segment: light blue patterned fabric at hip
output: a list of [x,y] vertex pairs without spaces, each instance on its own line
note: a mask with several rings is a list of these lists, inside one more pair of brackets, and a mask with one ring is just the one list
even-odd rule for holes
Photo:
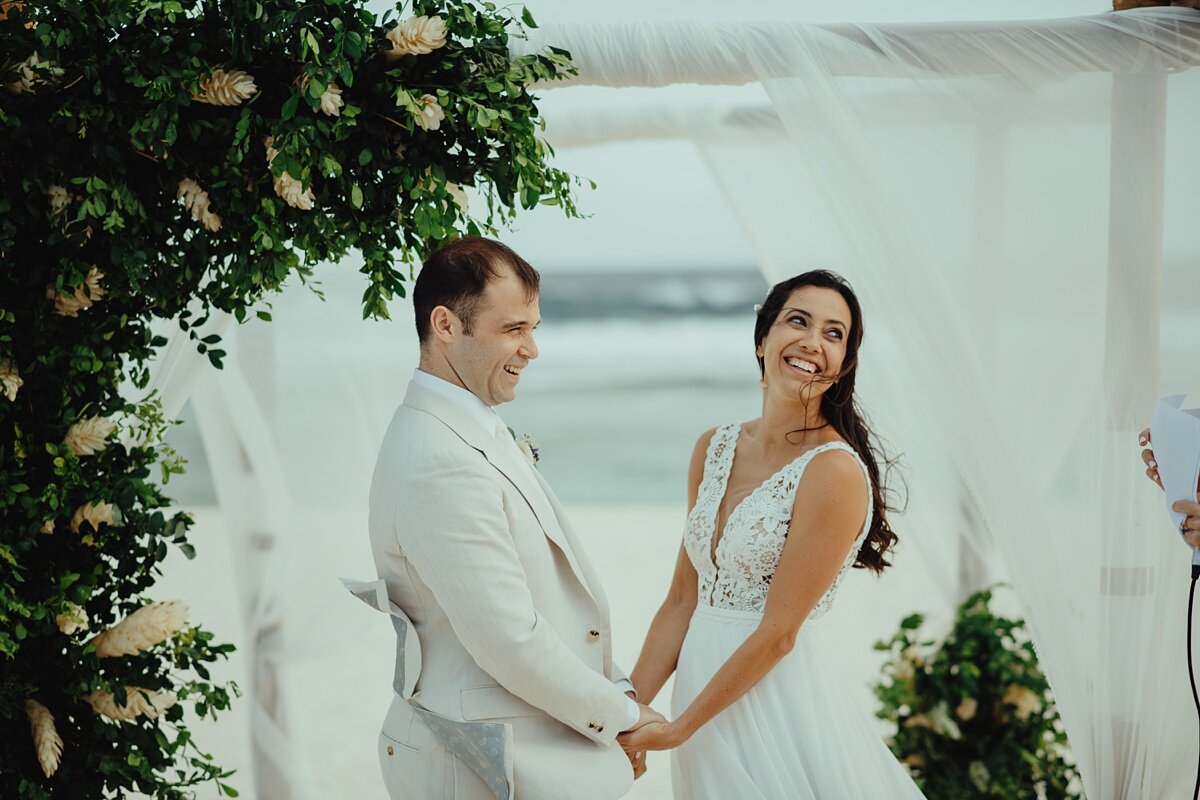
[[513,786],[513,761],[509,725],[497,722],[479,722],[451,719],[423,708],[414,701],[413,695],[421,667],[421,648],[414,626],[403,610],[389,599],[383,578],[372,581],[353,581],[343,578],[342,583],[353,595],[371,607],[390,616],[397,635],[396,663],[393,686],[396,693],[410,704],[439,741],[475,772],[500,800],[512,800]]

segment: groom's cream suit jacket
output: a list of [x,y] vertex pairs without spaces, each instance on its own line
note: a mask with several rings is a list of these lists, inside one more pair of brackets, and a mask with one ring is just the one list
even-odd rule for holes
[[384,773],[392,799],[612,800],[626,794],[632,783],[632,769],[614,739],[629,717],[629,701],[612,680],[624,677],[612,666],[609,612],[601,586],[550,488],[503,428],[487,431],[466,407],[413,381],[385,436],[371,484],[369,527],[374,558],[399,635],[396,693],[379,740]]

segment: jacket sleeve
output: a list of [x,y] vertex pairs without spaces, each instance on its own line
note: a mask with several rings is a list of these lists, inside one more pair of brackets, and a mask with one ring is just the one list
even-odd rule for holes
[[536,610],[504,511],[502,491],[487,463],[448,463],[432,463],[421,475],[407,481],[394,518],[398,543],[442,607],[456,635],[472,658],[505,689],[596,742],[609,744],[626,723],[628,700],[608,678],[588,666],[566,646]]

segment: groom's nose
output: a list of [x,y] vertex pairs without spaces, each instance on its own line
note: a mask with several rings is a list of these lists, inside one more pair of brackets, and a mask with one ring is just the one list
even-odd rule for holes
[[522,344],[518,352],[524,357],[530,360],[537,359],[539,352],[533,333],[530,331],[525,343]]

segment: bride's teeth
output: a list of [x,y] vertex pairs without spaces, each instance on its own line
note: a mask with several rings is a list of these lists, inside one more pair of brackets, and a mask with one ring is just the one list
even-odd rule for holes
[[798,359],[790,358],[786,360],[789,365],[803,370],[811,374],[815,374],[816,369],[813,365]]

